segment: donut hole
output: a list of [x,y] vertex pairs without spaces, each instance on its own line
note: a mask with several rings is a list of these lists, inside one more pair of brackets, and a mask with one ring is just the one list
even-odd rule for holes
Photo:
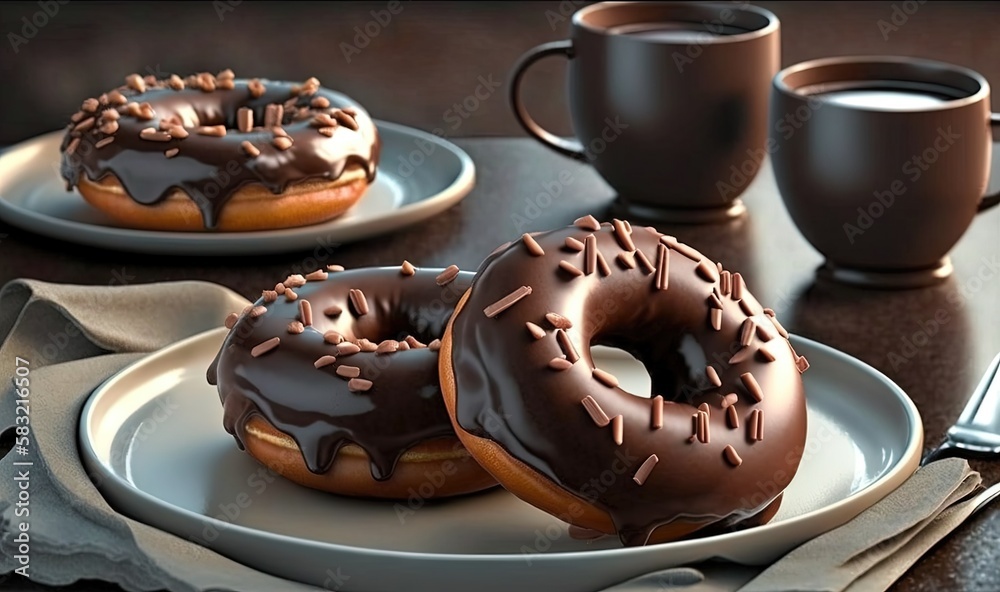
[[621,389],[634,396],[649,399],[654,394],[663,396],[668,400],[682,400],[709,387],[704,373],[707,357],[700,343],[691,334],[675,335],[645,335],[638,341],[633,334],[628,336],[603,334],[592,339],[590,348],[595,367],[609,372],[618,378]]
[[620,387],[628,393],[641,398],[650,398],[652,390],[652,379],[645,365],[630,352],[620,348],[602,345],[597,345],[591,347],[591,354],[596,367],[603,369],[613,374],[619,379]]

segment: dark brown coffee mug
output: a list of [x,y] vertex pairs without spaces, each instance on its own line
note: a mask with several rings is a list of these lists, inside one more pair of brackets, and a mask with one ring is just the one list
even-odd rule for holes
[[[767,103],[770,83],[780,64],[779,20],[767,10],[743,4],[615,2],[594,4],[577,11],[572,18],[572,39],[540,45],[523,55],[511,75],[510,100],[516,117],[527,132],[557,152],[592,164],[617,193],[625,214],[638,218],[679,222],[723,221],[746,211],[738,197],[755,176],[765,152]],[[576,139],[565,139],[550,133],[533,120],[519,97],[522,78],[530,64],[553,54],[568,58],[568,101]],[[733,185],[734,170],[739,181]]]
[[774,77],[770,111],[770,137],[768,144],[778,188],[791,217],[805,238],[827,259],[819,274],[847,283],[871,287],[917,287],[940,282],[952,272],[948,254],[978,213],[998,203],[998,196],[985,196],[990,170],[993,127],[1000,121],[990,110],[990,88],[984,77],[972,70],[940,62],[906,57],[838,57],[805,62],[782,70]]

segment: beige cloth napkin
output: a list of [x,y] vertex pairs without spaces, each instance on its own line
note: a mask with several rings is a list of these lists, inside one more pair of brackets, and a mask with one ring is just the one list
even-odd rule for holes
[[[88,478],[78,456],[76,438],[79,414],[90,392],[111,375],[146,354],[181,339],[218,326],[229,312],[241,310],[248,302],[222,286],[200,282],[181,282],[108,288],[59,285],[33,281],[14,281],[0,289],[0,431],[14,424],[15,392],[6,375],[13,376],[16,356],[31,361],[31,440],[28,456],[9,454],[0,461],[0,576],[18,568],[16,535],[21,518],[13,516],[18,493],[14,461],[31,461],[30,577],[45,584],[65,585],[79,579],[98,579],[115,582],[127,590],[236,591],[317,590],[253,570],[180,538],[122,516],[111,509]],[[973,510],[968,502],[956,503],[978,487],[981,479],[962,460],[951,459],[928,465],[895,492],[851,522],[800,547],[766,570],[721,564],[707,564],[670,570],[614,588],[618,590],[682,590],[689,592],[735,590],[756,576],[745,590],[884,590],[929,548],[957,526]]]

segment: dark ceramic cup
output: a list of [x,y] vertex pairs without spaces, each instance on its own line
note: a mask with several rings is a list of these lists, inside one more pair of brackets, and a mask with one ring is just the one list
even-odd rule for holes
[[827,259],[819,275],[864,287],[903,288],[934,284],[946,278],[952,270],[947,254],[970,225],[977,213],[999,203],[997,195],[984,197],[989,179],[992,142],[991,126],[1000,123],[1000,118],[990,113],[990,86],[981,75],[969,69],[933,61],[905,57],[838,57],[805,62],[782,70],[774,78],[770,109],[770,137],[768,144],[778,188],[791,217],[805,238]]
[[[767,103],[770,83],[780,64],[779,21],[770,11],[742,4],[616,2],[595,4],[577,11],[572,18],[571,40],[543,44],[525,53],[511,74],[510,95],[512,110],[526,131],[547,146],[564,155],[590,163],[617,192],[623,215],[652,220],[693,223],[726,220],[746,211],[738,197],[755,176],[765,152]],[[529,114],[519,96],[523,75],[532,63],[552,55],[568,57],[568,103],[576,139],[561,138],[543,129]]]

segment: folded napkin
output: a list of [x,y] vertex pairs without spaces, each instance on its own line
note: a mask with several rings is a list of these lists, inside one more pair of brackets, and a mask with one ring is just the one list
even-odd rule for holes
[[[15,424],[16,392],[6,375],[13,377],[17,357],[30,361],[30,443],[27,455],[9,454],[0,461],[0,579],[20,567],[17,537],[23,517],[17,514],[19,462],[30,462],[30,560],[28,572],[32,580],[62,586],[79,579],[99,579],[114,582],[127,590],[213,591],[317,590],[253,570],[190,542],[125,517],[111,509],[89,479],[78,457],[76,437],[80,410],[93,389],[117,371],[149,353],[184,338],[218,326],[229,312],[242,310],[249,302],[224,287],[202,282],[181,282],[119,287],[66,286],[33,281],[13,281],[0,291],[0,432]],[[689,592],[744,590],[883,590],[972,511],[971,504],[961,501],[979,486],[980,479],[963,460],[949,459],[924,466],[906,484],[848,524],[799,547],[767,570],[722,564],[707,564],[669,570],[614,588],[618,590],[682,590]]]

